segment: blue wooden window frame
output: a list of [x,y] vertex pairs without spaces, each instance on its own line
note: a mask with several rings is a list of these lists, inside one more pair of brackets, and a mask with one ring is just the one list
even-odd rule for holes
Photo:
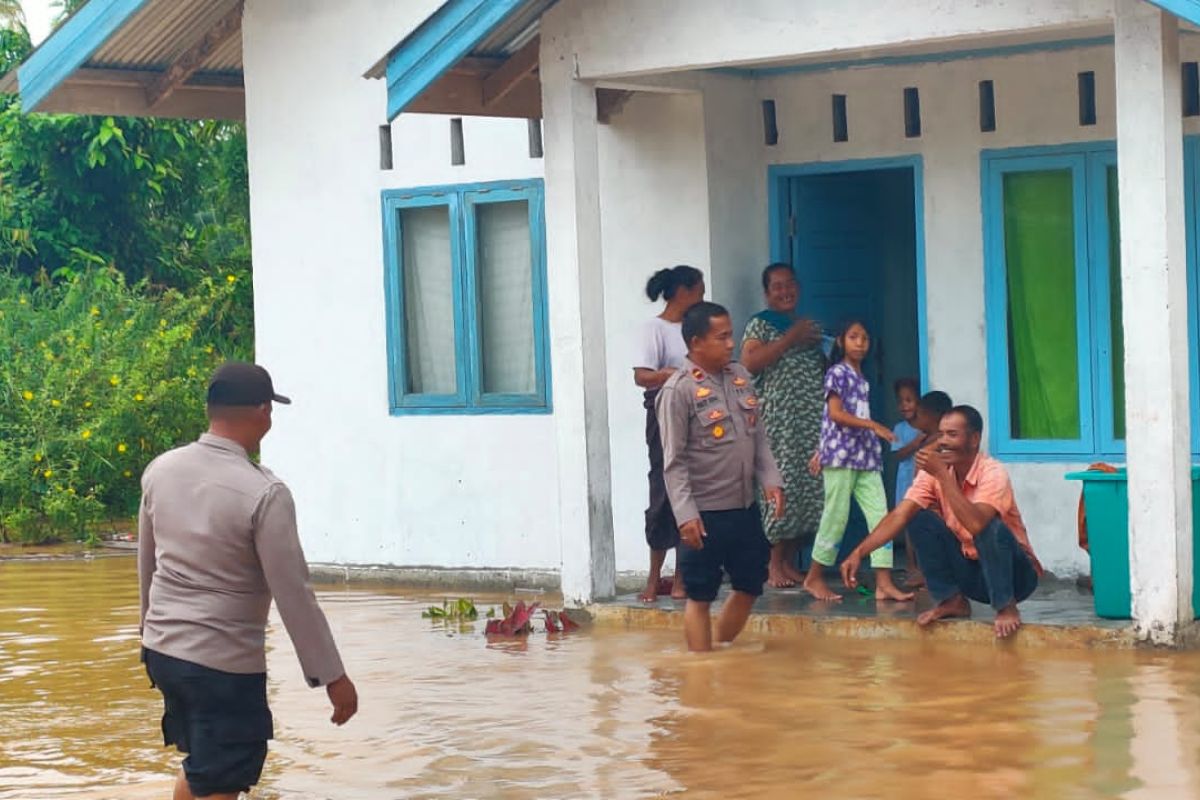
[[[552,407],[549,360],[544,217],[544,188],[541,179],[384,190],[382,196],[390,408],[392,415],[421,414],[511,414],[550,413]],[[478,292],[477,209],[488,203],[523,201],[528,205],[530,235],[535,392],[528,394],[483,392],[482,316]],[[406,392],[408,370],[404,315],[405,301],[401,212],[405,209],[445,206],[449,216],[454,318],[456,391],[453,395]]]
[[[1111,305],[1107,170],[1117,164],[1116,142],[1109,141],[1052,146],[983,151],[981,160],[989,417],[991,424],[991,451],[1008,461],[1078,461],[1100,459],[1124,461],[1125,442],[1114,437]],[[1007,265],[1004,246],[1003,179],[1006,173],[1069,168],[1074,183],[1077,337],[1080,395],[1080,437],[1069,440],[1041,440],[1013,439],[1011,428],[1007,308]],[[1197,279],[1197,211],[1200,207],[1200,137],[1184,138],[1185,210],[1187,237],[1188,320],[1190,345],[1189,378],[1192,401],[1192,454],[1200,453],[1200,416],[1195,399],[1200,396],[1200,368],[1197,343],[1200,332],[1200,283]]]

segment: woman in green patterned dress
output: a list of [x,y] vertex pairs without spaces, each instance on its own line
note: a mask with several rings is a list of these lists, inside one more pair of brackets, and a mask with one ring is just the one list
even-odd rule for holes
[[826,367],[819,324],[795,316],[800,291],[792,266],[780,263],[768,265],[761,276],[768,308],[751,318],[743,337],[741,362],[755,377],[762,402],[762,415],[771,448],[782,474],[786,501],[785,515],[777,520],[772,510],[763,505],[763,526],[771,546],[768,583],[775,588],[790,588],[802,582],[804,577],[797,569],[796,558],[802,540],[816,533],[822,515],[824,494],[821,476],[812,476],[807,465],[818,447],[823,403],[823,380]]

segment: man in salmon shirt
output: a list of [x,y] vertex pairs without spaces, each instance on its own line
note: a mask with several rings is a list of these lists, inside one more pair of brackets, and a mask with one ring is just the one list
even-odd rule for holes
[[1031,547],[1008,474],[1001,463],[979,451],[984,421],[975,407],[956,406],[941,419],[938,443],[915,454],[919,474],[902,501],[843,562],[840,573],[848,586],[855,587],[857,569],[865,556],[908,529],[935,605],[918,617],[918,624],[925,626],[943,618],[971,616],[969,600],[991,604],[996,611],[994,627],[997,638],[1009,637],[1022,625],[1017,605],[1033,593],[1043,570]]

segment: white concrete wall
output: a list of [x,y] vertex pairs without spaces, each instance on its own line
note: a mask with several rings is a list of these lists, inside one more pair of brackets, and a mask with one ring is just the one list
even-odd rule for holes
[[385,173],[378,166],[378,125],[385,122],[385,82],[362,78],[364,72],[438,5],[438,1],[348,0],[332,4],[309,0],[249,0],[243,25],[255,272],[257,356],[296,404],[276,410],[275,429],[264,444],[263,460],[291,485],[296,498],[303,542],[311,562],[559,569],[561,558],[557,521],[556,448],[552,416],[389,416],[388,402],[380,191],[387,188],[541,176],[542,161],[529,159],[524,121],[465,119],[466,166],[450,166],[448,120],[444,117],[402,116],[393,126],[395,169]]
[[1073,35],[1111,24],[1114,0],[843,0],[835,4],[819,0],[693,0],[649,3],[644,0],[567,0],[580,17],[574,50],[579,78],[597,79],[792,59],[798,54],[843,58],[871,48],[925,46],[981,46],[982,38],[995,45],[1016,33],[1038,28],[1050,36]]
[[711,286],[713,278],[709,255],[708,217],[709,213],[702,102],[698,94],[636,93],[608,125],[599,126],[601,216],[603,241],[610,440],[612,468],[612,500],[617,570],[646,570],[648,561],[643,515],[648,495],[646,476],[648,465],[644,442],[645,413],[642,407],[642,391],[632,383],[632,363],[641,322],[661,312],[661,302],[653,305],[644,294],[645,283],[654,270],[687,263],[704,271]]
[[[1115,139],[1114,60],[1110,45],[1084,49],[945,63],[774,76],[753,82],[759,99],[776,99],[780,144],[761,148],[765,164],[789,164],[920,154],[924,164],[925,275],[929,374],[932,387],[948,391],[956,402],[975,404],[988,418],[980,161],[980,150]],[[1048,569],[1067,576],[1087,571],[1087,557],[1076,545],[1076,510],[1080,487],[1061,476],[1086,464],[1052,463],[1013,463],[1009,467],[1035,548]],[[1097,125],[1084,127],[1078,124],[1077,73],[1088,70],[1096,73]],[[982,79],[995,81],[997,131],[983,134],[978,125],[978,83]],[[920,88],[922,135],[916,139],[904,138],[902,91],[911,85]],[[830,95],[847,94],[849,142],[835,143],[832,138]],[[1200,58],[1200,41],[1184,36],[1184,60]],[[1200,132],[1200,120],[1185,120],[1186,133]]]

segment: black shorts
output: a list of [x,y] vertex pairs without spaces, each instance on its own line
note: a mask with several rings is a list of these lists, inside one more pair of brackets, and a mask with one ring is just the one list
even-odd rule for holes
[[183,770],[192,793],[197,796],[248,791],[260,778],[267,751],[267,741],[273,737],[273,720],[267,702],[265,673],[239,674],[220,671],[143,648],[143,659],[152,684],[160,690],[164,699],[162,730],[165,745],[175,745],[179,751],[188,754],[183,763]]
[[702,549],[693,549],[683,542],[678,546],[679,561],[687,597],[698,602],[712,602],[716,597],[722,581],[722,570],[728,575],[733,589],[756,597],[762,595],[770,553],[770,546],[764,534],[758,507],[752,506],[746,509],[722,511],[701,512],[701,518],[706,534]]

